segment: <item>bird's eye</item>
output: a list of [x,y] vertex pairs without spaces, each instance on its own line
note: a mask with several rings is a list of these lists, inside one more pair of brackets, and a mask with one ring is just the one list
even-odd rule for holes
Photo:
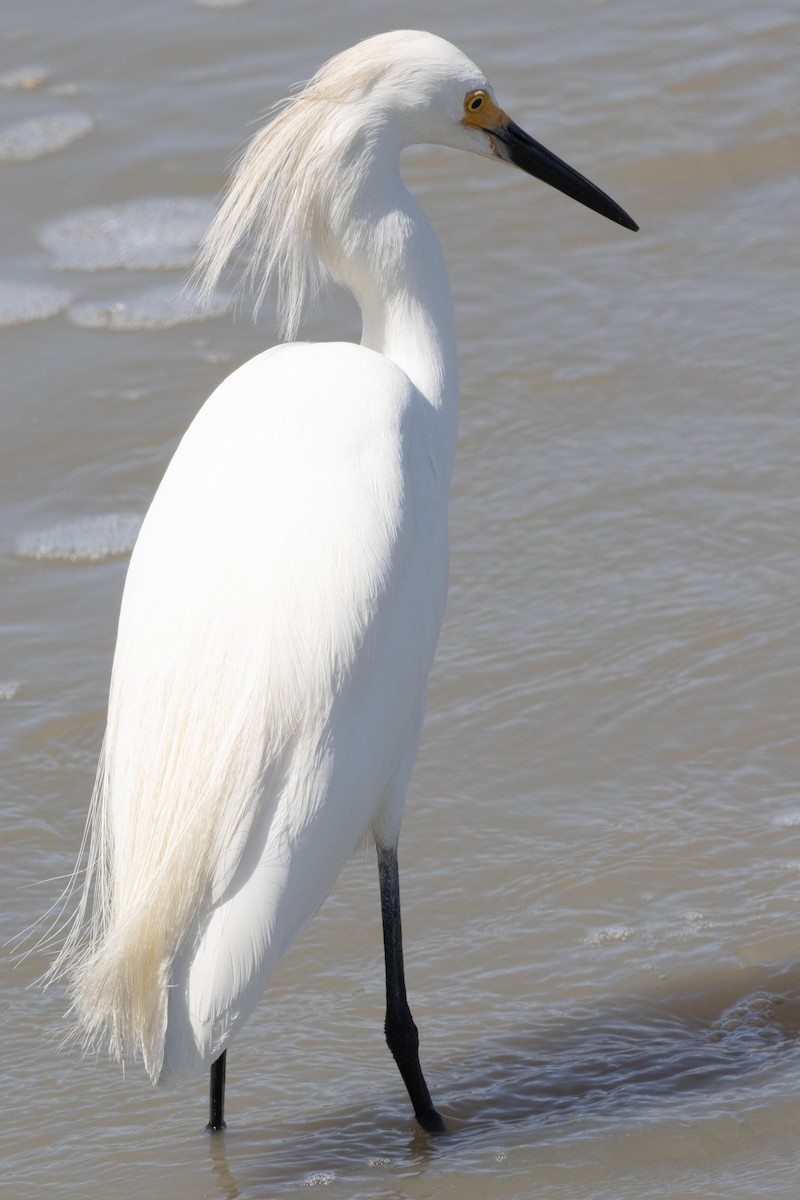
[[487,98],[486,93],[479,91],[468,94],[465,100],[465,109],[467,113],[474,113],[480,110],[486,102]]

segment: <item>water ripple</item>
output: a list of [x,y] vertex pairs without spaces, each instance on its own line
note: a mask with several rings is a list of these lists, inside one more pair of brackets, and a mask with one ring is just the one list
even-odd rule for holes
[[225,314],[230,307],[231,297],[226,295],[216,295],[201,307],[197,305],[192,294],[177,292],[174,287],[166,287],[147,292],[126,300],[112,301],[88,301],[71,306],[68,315],[73,324],[81,328],[125,331],[162,330],[219,317]]
[[0,130],[0,162],[29,162],[63,149],[88,133],[94,126],[93,120],[88,114],[80,112],[68,112],[30,118]]
[[51,222],[40,231],[40,242],[51,254],[51,266],[57,269],[93,271],[115,268],[138,269],[184,269],[192,264],[199,243],[214,213],[214,203],[195,197],[169,197],[144,199],[106,207],[84,209]]
[[13,281],[0,279],[0,328],[7,327],[32,321],[44,320],[64,310],[70,302],[70,294],[62,288],[44,284],[26,284]]
[[31,532],[20,535],[17,542],[17,554],[23,558],[48,561],[87,562],[97,562],[131,552],[141,524],[141,516],[131,513],[111,513],[80,518],[60,523],[42,531]]

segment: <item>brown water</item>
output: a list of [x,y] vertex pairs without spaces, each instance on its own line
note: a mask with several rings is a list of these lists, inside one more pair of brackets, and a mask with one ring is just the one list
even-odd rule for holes
[[[41,950],[2,971],[2,1193],[10,1197],[257,1198],[323,1188],[332,1197],[588,1200],[795,1198],[800,1180],[800,672],[797,340],[800,314],[798,16],[795,0],[566,3],[366,1],[338,5],[174,0],[29,0],[0,10],[0,338],[3,359],[0,702],[3,797],[2,932],[10,938],[48,907],[76,856],[98,750],[126,551],[173,448],[201,401],[233,366],[274,340],[272,313],[194,321],[178,289],[231,157],[258,115],[333,52],[380,29],[416,25],[446,35],[481,64],[517,121],[612,193],[642,224],[634,237],[514,172],[431,148],[409,154],[406,171],[445,243],[459,318],[464,405],[452,510],[453,582],[401,844],[409,982],[429,1083],[453,1133],[434,1143],[415,1129],[401,1083],[382,1041],[382,970],[375,866],[355,863],[281,968],[261,1007],[229,1054],[229,1132],[205,1137],[205,1085],[158,1095],[140,1072],[57,1052],[63,996],[30,987],[49,959]],[[307,323],[310,337],[358,336],[353,303],[334,294]]]

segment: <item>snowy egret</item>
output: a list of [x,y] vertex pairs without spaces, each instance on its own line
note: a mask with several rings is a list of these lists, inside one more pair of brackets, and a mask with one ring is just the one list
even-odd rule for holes
[[422,1127],[433,1132],[444,1128],[423,1077],[404,979],[396,850],[406,789],[420,736],[428,677],[446,600],[448,491],[455,446],[458,396],[454,320],[447,275],[436,236],[398,172],[401,149],[415,143],[437,143],[512,163],[630,230],[638,227],[609,197],[523,132],[499,106],[484,75],[455,46],[427,33],[402,31],[374,37],[332,58],[253,140],[201,250],[200,271],[209,292],[237,244],[252,239],[251,271],[261,293],[276,278],[286,336],[294,334],[305,297],[329,275],[353,291],[364,317],[362,343],[286,343],[259,355],[225,380],[198,413],[174,455],[142,526],[125,583],[111,683],[107,729],[87,826],[88,864],[81,902],[52,974],[67,980],[83,1045],[124,1060],[140,1054],[154,1083],[178,1082],[211,1067],[211,1128],[222,1127],[226,1047],[253,1009],[276,964],[327,896],[342,867],[366,837],[377,847],[386,972],[386,1037]]

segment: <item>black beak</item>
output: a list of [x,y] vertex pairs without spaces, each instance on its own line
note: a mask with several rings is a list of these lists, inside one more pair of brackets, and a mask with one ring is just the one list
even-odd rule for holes
[[498,126],[489,130],[494,141],[497,155],[591,209],[630,230],[637,231],[639,227],[626,212],[607,195],[587,179],[527,134],[513,121],[504,126]]

